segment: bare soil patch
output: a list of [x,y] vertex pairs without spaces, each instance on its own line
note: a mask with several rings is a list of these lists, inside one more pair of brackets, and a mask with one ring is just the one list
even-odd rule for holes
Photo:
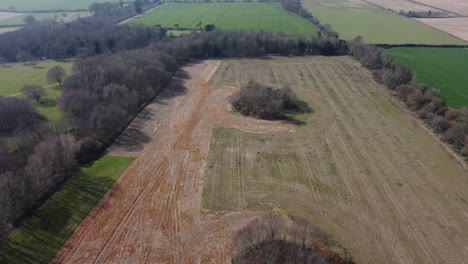
[[440,30],[462,39],[468,41],[468,17],[462,17],[458,18],[451,18],[429,19],[415,19],[432,27]]
[[212,80],[213,84],[239,86],[252,79],[261,82],[269,80],[279,86],[290,85],[301,100],[308,102],[315,113],[296,116],[306,124],[295,128],[296,133],[278,133],[267,135],[242,131],[237,129],[217,128],[212,139],[202,205],[208,210],[226,212],[245,209],[278,207],[292,215],[294,219],[304,218],[329,233],[346,248],[357,263],[464,263],[468,256],[468,192],[468,173],[419,124],[389,101],[387,90],[373,81],[371,74],[355,61],[347,57],[330,58],[314,57],[310,58],[279,58],[271,60],[233,60],[225,63]]
[[244,123],[232,114],[226,106],[233,89],[218,87],[207,82],[222,63],[221,61],[208,61],[198,65],[194,65],[186,69],[188,75],[194,78],[184,80],[186,92],[162,121],[152,123],[148,127],[157,127],[149,142],[140,155],[121,177],[102,201],[83,222],[65,245],[53,262],[58,263],[227,263],[231,256],[231,236],[233,232],[257,217],[264,215],[264,211],[255,211],[220,213],[202,213],[201,201],[204,178],[213,128],[218,125],[226,125],[237,127],[236,122],[242,125],[242,129],[254,132],[288,132],[290,127],[278,122],[269,124],[261,122],[256,125],[254,120],[249,120]]

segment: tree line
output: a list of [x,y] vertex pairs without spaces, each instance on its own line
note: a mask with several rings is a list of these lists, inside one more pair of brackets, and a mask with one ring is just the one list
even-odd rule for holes
[[440,91],[426,86],[419,83],[414,74],[408,66],[396,63],[383,55],[380,48],[372,45],[367,45],[363,43],[362,38],[359,37],[349,42],[349,54],[355,58],[365,67],[372,71],[374,76],[375,80],[384,85],[407,106],[410,110],[414,112],[425,122],[432,127],[435,132],[440,134],[442,140],[451,145],[458,152],[466,156],[468,155],[468,108],[456,109],[449,109],[441,98]]

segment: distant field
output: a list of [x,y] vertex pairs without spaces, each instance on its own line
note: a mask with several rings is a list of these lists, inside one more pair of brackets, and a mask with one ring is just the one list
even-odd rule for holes
[[[47,82],[46,77],[47,71],[54,66],[59,65],[65,68],[67,72],[71,72],[73,61],[65,62],[49,61],[42,61],[35,66],[29,66],[18,63],[5,65],[0,67],[0,96],[9,96],[21,93],[21,89],[25,84],[34,85],[40,85],[46,87],[51,85]],[[59,109],[57,105],[47,105],[38,103],[33,100],[33,104],[35,105],[38,112],[50,121],[58,121],[64,119],[64,114]],[[45,99],[48,100],[50,99],[55,100],[61,95],[61,91],[58,86],[46,88],[48,95]]]
[[164,5],[150,13],[139,17],[129,23],[143,23],[149,25],[155,25],[159,24],[165,27],[174,27],[176,23],[182,28],[191,28],[196,29],[197,23],[201,21],[203,25],[209,24],[213,24],[218,28],[227,29],[264,30],[268,30],[276,32],[299,33],[316,33],[317,31],[313,25],[307,21],[283,9],[279,3],[196,3],[178,4],[173,3]]
[[17,16],[1,20],[0,21],[0,25],[23,25],[25,24],[24,20],[27,16],[31,15],[35,17],[37,19],[36,20],[40,21],[48,19],[52,19],[58,22],[69,22],[77,19],[81,17],[84,17],[89,16],[89,12],[54,12],[52,13],[40,13],[24,14]]
[[304,6],[323,24],[330,24],[334,30],[338,32],[343,39],[352,39],[358,35],[363,36],[366,43],[379,44],[453,44],[466,45],[466,42],[413,20],[375,6],[358,0],[337,0],[333,1],[319,0],[304,0]]
[[468,49],[462,49],[425,48],[399,48],[397,49],[390,49],[383,51],[388,55],[395,58],[398,62],[409,65],[417,74],[419,80],[428,86],[441,90],[443,98],[450,107],[459,108],[464,106],[468,106]]
[[8,32],[15,31],[21,28],[22,27],[9,27],[7,28],[0,28],[0,34]]
[[436,12],[444,12],[444,11],[450,15],[450,16],[454,16],[455,14],[449,12],[444,10],[439,9],[436,7],[426,5],[422,4],[419,2],[411,0],[390,0],[392,1],[384,0],[367,0],[367,2],[380,6],[385,9],[390,9],[394,11],[394,12],[398,12],[402,10],[405,11],[421,11],[425,12],[429,11]]
[[435,6],[435,7],[451,11],[458,14],[464,15],[468,15],[468,1],[464,0],[418,0],[416,1],[427,5]]
[[468,17],[454,17],[452,18],[436,18],[438,19],[429,18],[415,19],[418,21],[426,24],[433,27],[462,39],[468,41]]
[[27,220],[0,243],[0,263],[49,263],[75,229],[107,192],[114,183],[130,164],[133,162],[134,158],[105,156],[99,160],[94,162],[90,167],[84,168],[77,174],[67,181],[52,197],[47,200],[31,218]]
[[4,11],[8,10],[23,11],[53,10],[68,10],[87,9],[92,4],[98,2],[118,2],[118,0],[0,0],[0,9]]
[[346,57],[313,57],[309,58],[278,58],[267,60],[230,60],[221,65],[212,79],[212,84],[218,87],[240,86],[252,79],[279,86],[290,85],[300,99],[308,103],[314,113],[297,115],[295,118],[304,122],[302,126],[295,126],[295,131],[265,134],[246,132],[245,128],[216,128],[212,137],[203,193],[203,209],[210,211],[231,211],[238,212],[244,209],[279,208],[296,219],[304,218],[328,233],[346,249],[357,263],[463,263],[468,257],[465,240],[468,223],[466,219],[466,202],[468,198],[468,174],[431,136],[391,103],[387,91],[373,81],[372,75],[353,60]]

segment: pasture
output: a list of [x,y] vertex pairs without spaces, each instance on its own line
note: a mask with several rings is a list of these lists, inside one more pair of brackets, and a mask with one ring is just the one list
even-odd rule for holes
[[345,0],[337,1],[315,0],[305,0],[303,4],[322,24],[330,24],[334,30],[340,34],[341,38],[348,40],[361,35],[367,43],[374,44],[425,44],[440,45],[444,44],[459,45],[466,45],[467,42],[437,30],[411,19],[358,0]]
[[7,27],[5,28],[0,28],[0,34],[10,32],[15,31],[21,28],[22,27]]
[[26,220],[21,226],[13,230],[9,236],[3,239],[0,244],[0,262],[5,263],[49,263],[68,238],[87,215],[98,203],[128,166],[133,162],[134,158],[124,157],[115,157],[105,156],[88,167],[84,168],[70,179],[54,194],[45,202],[31,218]]
[[0,0],[0,10],[5,11],[34,11],[57,10],[61,11],[66,10],[87,10],[90,5],[97,2],[118,2],[118,0],[33,0],[35,1],[27,0]]
[[57,65],[61,66],[70,74],[73,63],[73,61],[61,62],[48,60],[39,62],[36,66],[26,65],[18,63],[6,64],[0,67],[0,96],[23,96],[20,90],[25,85],[39,85],[45,87],[48,94],[48,96],[44,99],[49,101],[49,104],[38,103],[34,101],[33,103],[39,113],[40,114],[50,121],[59,121],[63,119],[64,115],[63,113],[54,102],[61,94],[60,88],[56,85],[47,84],[46,75],[49,69]]
[[434,48],[398,48],[394,49],[383,50],[385,54],[393,58],[400,63],[409,65],[416,73],[419,81],[426,85],[440,90],[442,97],[450,107],[458,108],[468,106],[468,49]]
[[316,33],[317,31],[313,25],[304,19],[283,9],[279,3],[180,3],[170,3],[155,9],[151,12],[138,17],[130,21],[131,24],[142,23],[148,25],[161,25],[164,27],[176,28],[176,23],[181,28],[198,29],[197,24],[202,21],[202,26],[209,24],[214,24],[217,28],[226,29],[265,30],[269,30],[275,32],[298,33],[304,34],[309,33]]
[[370,73],[349,57],[313,57],[309,58],[278,58],[270,60],[232,60],[224,62],[210,81],[214,87],[238,87],[253,79],[260,82],[278,86],[290,85],[301,100],[306,101],[313,110],[311,114],[298,114],[295,118],[303,121],[303,125],[294,127],[293,131],[265,131],[261,133],[241,127],[219,125],[213,134],[207,166],[203,196],[203,209],[209,212],[241,212],[245,209],[274,209],[285,211],[295,220],[304,218],[330,234],[346,248],[357,263],[461,263],[468,258],[464,234],[468,231],[466,204],[468,183],[467,172],[434,139],[427,131],[391,103],[392,98],[384,88],[374,82]]

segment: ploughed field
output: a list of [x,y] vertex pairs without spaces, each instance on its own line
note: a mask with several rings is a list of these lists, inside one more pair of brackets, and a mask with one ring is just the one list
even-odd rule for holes
[[340,0],[336,1],[320,0],[305,0],[303,3],[304,7],[309,11],[323,24],[330,24],[335,31],[339,33],[341,38],[346,39],[352,39],[358,36],[362,36],[367,43],[376,44],[407,44],[456,45],[467,45],[467,42],[406,17],[397,14],[361,0]]
[[202,26],[209,24],[214,24],[217,28],[226,29],[267,30],[275,32],[296,33],[317,33],[316,28],[306,20],[283,9],[279,3],[250,3],[239,2],[235,3],[169,3],[153,10],[153,11],[133,19],[130,23],[143,23],[147,25],[161,25],[164,27],[176,28],[177,23],[179,28],[198,29],[197,24],[202,21]]
[[468,50],[463,48],[397,48],[384,50],[384,53],[395,59],[397,62],[409,65],[416,73],[418,80],[426,85],[440,90],[442,97],[450,107],[458,108],[468,106]]
[[300,99],[308,103],[315,113],[295,115],[295,119],[302,121],[302,125],[294,127],[294,132],[290,131],[268,134],[252,133],[244,129],[217,127],[212,138],[203,194],[203,208],[212,212],[221,211],[225,212],[258,209],[280,208],[296,219],[304,218],[328,232],[348,250],[356,263],[463,263],[468,257],[468,223],[466,219],[468,212],[468,175],[461,165],[445,150],[417,120],[396,107],[385,89],[374,82],[370,73],[349,57],[336,57],[332,58],[314,57],[310,58],[287,58],[267,60],[239,60],[225,61],[210,82],[217,87],[232,86],[238,87],[253,79],[260,82],[280,86],[287,84],[292,87]]

